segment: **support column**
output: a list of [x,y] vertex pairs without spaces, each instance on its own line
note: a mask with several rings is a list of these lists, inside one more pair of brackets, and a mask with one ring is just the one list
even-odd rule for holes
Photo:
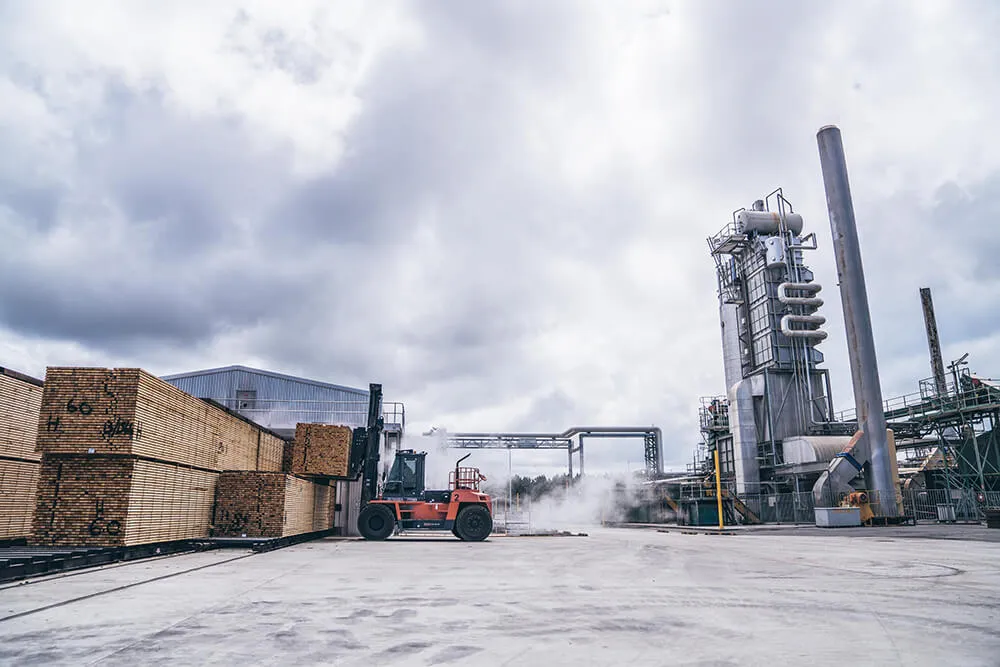
[[581,434],[579,445],[579,459],[580,477],[582,478],[584,474],[584,438]]
[[568,469],[569,477],[572,481],[573,475],[573,456],[572,458],[573,450],[572,441],[570,441],[567,448],[568,458]]

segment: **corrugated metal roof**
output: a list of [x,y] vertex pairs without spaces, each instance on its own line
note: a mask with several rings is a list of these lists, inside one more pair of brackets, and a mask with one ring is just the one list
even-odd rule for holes
[[365,389],[354,388],[275,372],[238,365],[229,366],[182,373],[165,376],[161,378],[166,381],[217,374],[229,373],[235,371],[241,371],[304,384],[308,384],[324,388],[361,394],[367,397],[369,392]]
[[315,422],[362,426],[366,425],[369,392],[327,383],[241,366],[231,366],[162,377],[163,380],[198,398],[212,399],[265,427],[277,430],[293,429],[297,423]]

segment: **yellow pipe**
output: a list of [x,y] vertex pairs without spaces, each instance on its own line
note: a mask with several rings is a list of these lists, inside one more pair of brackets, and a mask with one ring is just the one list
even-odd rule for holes
[[721,531],[724,527],[721,488],[721,480],[718,450],[714,450],[713,449],[716,481],[717,506],[718,512],[719,528]]

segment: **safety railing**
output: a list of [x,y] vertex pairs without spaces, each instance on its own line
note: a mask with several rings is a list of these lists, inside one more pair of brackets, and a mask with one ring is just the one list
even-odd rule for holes
[[723,432],[730,429],[728,406],[728,399],[725,397],[717,396],[715,397],[702,397],[699,412],[700,427],[702,431],[711,432]]
[[486,477],[482,475],[478,468],[466,467],[461,467],[455,470],[451,470],[449,474],[449,488],[453,490],[459,488],[479,491],[481,481],[485,481]]
[[[324,423],[362,426],[366,424],[368,411],[368,401],[346,400],[342,401],[310,399],[255,399],[217,398],[211,399],[267,428],[294,428],[297,423]],[[395,426],[402,430],[405,424],[405,408],[402,402],[383,402],[383,421],[386,426]]]
[[[892,397],[883,401],[883,409],[888,418],[901,419],[910,419],[934,413],[951,412],[962,410],[971,410],[988,406],[996,406],[1000,401],[1000,391],[995,386],[983,382],[966,371],[958,376],[959,384],[952,382],[947,383],[945,393],[939,394],[932,378],[924,379],[919,382],[920,391]],[[841,422],[853,422],[857,420],[856,408],[844,410],[835,414],[835,420]]]

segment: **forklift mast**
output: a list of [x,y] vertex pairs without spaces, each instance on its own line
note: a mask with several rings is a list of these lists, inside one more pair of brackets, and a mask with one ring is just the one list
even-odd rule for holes
[[361,499],[361,506],[363,507],[378,496],[378,465],[380,457],[380,444],[384,421],[382,414],[382,385],[372,383],[369,387],[369,403],[367,421],[367,426],[365,430],[365,451],[363,469],[363,481]]

